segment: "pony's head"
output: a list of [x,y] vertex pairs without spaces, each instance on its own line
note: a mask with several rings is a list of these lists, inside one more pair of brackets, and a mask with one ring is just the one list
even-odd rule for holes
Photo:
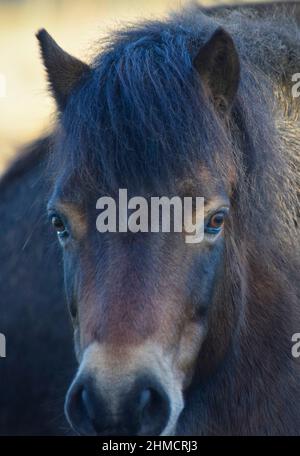
[[[226,263],[226,250],[238,247],[229,241],[234,227],[242,223],[235,215],[234,208],[238,158],[232,140],[232,110],[238,88],[240,71],[238,55],[231,37],[224,29],[210,27],[197,36],[171,22],[167,24],[154,23],[117,34],[90,66],[65,53],[43,29],[38,35],[50,85],[60,112],[53,150],[54,186],[48,205],[50,219],[56,231],[63,251],[66,293],[74,326],[76,352],[80,366],[67,395],[66,414],[74,429],[81,434],[170,434],[174,432],[185,401],[185,394],[197,373],[197,365],[205,371],[215,354],[207,350],[201,359],[201,347],[213,338],[217,341],[219,357],[225,351],[231,336],[235,310],[223,302],[230,282],[228,275],[234,273],[237,283],[241,274],[238,263],[230,271]],[[119,189],[127,189],[128,197],[142,196],[148,201],[154,196],[204,197],[204,239],[198,243],[186,243],[185,232],[99,232],[96,227],[97,211],[96,202],[101,196],[117,197]],[[192,219],[197,221],[198,214],[195,209]]]

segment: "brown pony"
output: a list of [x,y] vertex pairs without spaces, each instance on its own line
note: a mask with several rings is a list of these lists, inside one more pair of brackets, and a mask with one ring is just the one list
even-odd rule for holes
[[[63,251],[66,293],[74,325],[76,354],[80,366],[67,395],[65,410],[71,426],[80,434],[129,434],[138,435],[199,434],[300,434],[300,364],[291,354],[293,333],[300,332],[298,259],[296,154],[299,149],[298,123],[291,118],[298,113],[297,99],[292,99],[291,75],[300,70],[300,34],[296,20],[287,14],[287,8],[279,4],[266,15],[252,7],[204,11],[198,7],[163,21],[148,22],[123,30],[108,38],[90,66],[79,61],[62,50],[44,29],[38,35],[51,89],[60,111],[50,165],[53,178],[53,189],[48,205],[49,218],[56,231]],[[96,228],[96,202],[100,196],[116,197],[122,187],[131,196],[203,196],[205,201],[205,237],[200,244],[186,244],[183,233],[99,233]]]

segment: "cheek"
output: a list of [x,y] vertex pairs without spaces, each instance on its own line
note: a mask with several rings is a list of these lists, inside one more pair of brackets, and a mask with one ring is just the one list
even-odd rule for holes
[[185,389],[191,380],[196,364],[200,350],[207,333],[207,314],[209,309],[213,302],[214,294],[218,287],[223,268],[223,252],[224,248],[222,240],[216,245],[207,249],[207,252],[203,252],[195,258],[190,270],[187,288],[188,288],[187,294],[189,297],[186,302],[184,314],[187,319],[183,325],[178,340],[178,348],[175,363]]
[[77,306],[80,277],[77,257],[75,255],[65,251],[64,256],[64,274],[65,288],[65,292],[70,313],[74,322],[77,318]]
[[219,240],[217,245],[211,246],[207,249],[207,252],[196,257],[190,271],[189,282],[189,288],[191,291],[191,301],[189,305],[191,305],[196,315],[200,316],[206,313],[213,300],[214,293],[217,288],[221,278],[224,266],[223,256],[224,248],[223,240]]
[[185,326],[180,338],[175,363],[177,371],[184,389],[188,387],[195,369],[197,360],[201,347],[206,335],[206,327],[204,322],[188,322]]

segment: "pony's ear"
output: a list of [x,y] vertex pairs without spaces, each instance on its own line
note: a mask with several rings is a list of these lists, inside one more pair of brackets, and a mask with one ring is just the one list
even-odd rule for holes
[[239,57],[233,41],[231,37],[223,28],[219,27],[214,33],[207,43],[200,49],[193,62],[195,67],[199,74],[205,89],[216,105],[218,109],[225,110],[230,108],[238,89],[240,74],[240,68]]
[[60,110],[64,109],[68,98],[71,92],[81,79],[86,74],[90,71],[90,67],[86,64],[67,53],[58,45],[45,29],[41,29],[36,35],[39,42],[42,58],[46,69],[50,87]]

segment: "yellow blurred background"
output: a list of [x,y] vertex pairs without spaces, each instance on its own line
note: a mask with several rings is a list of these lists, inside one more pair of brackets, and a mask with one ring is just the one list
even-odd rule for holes
[[[51,33],[61,46],[69,52],[84,60],[89,56],[92,43],[102,35],[119,26],[121,22],[135,21],[143,18],[160,17],[170,10],[175,10],[189,3],[189,0],[0,0],[0,158],[0,173],[19,146],[33,139],[43,132],[51,127],[51,118],[55,110],[53,102],[47,91],[46,79],[40,59],[35,33],[39,28],[44,27]],[[202,0],[202,4],[221,4],[225,1]]]

